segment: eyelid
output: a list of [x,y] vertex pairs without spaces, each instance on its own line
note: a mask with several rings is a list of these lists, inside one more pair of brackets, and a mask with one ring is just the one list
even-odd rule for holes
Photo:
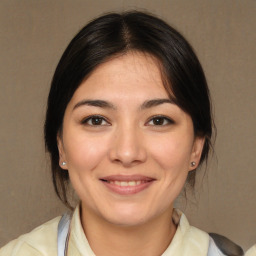
[[[151,116],[146,122],[146,125],[151,126],[164,126],[176,123],[171,118],[164,115],[153,115],[155,116]],[[162,118],[164,119],[169,123],[161,125],[149,124],[149,122],[154,121],[152,120],[156,118]]]
[[[95,114],[88,116],[84,118],[81,120],[81,124],[91,126],[107,126],[111,125],[108,119],[105,117],[101,115]],[[98,125],[88,124],[88,121],[92,119],[93,118],[97,118],[101,119],[107,123],[108,124],[104,124],[102,125],[103,124]]]

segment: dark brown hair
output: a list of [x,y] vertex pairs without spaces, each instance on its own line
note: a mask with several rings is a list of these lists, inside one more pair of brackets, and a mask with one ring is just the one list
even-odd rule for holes
[[[213,125],[209,92],[204,73],[200,64],[192,48],[182,35],[162,20],[152,15],[135,11],[118,14],[114,13],[104,15],[92,21],[83,28],[71,41],[61,58],[56,69],[52,82],[48,100],[48,105],[45,123],[45,143],[51,157],[52,178],[56,193],[61,200],[68,206],[70,206],[67,195],[67,191],[69,183],[69,176],[67,171],[62,170],[59,166],[59,156],[57,144],[57,134],[61,131],[63,119],[66,108],[74,93],[84,79],[100,64],[115,56],[131,51],[137,51],[149,54],[154,57],[159,61],[162,72],[164,85],[170,96],[174,98],[178,106],[191,116],[193,122],[195,135],[205,137],[205,142],[200,162],[200,164],[207,159],[211,143],[212,129]],[[190,171],[187,180],[193,187],[195,182],[195,171]]]

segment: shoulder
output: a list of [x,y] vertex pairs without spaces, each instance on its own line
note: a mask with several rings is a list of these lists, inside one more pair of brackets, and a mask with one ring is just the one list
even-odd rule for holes
[[[182,239],[184,244],[183,247],[188,249],[188,253],[189,252],[193,251],[198,253],[194,253],[193,255],[223,256],[227,255],[240,256],[244,255],[242,248],[227,238],[218,234],[212,233],[207,233],[201,230],[190,225],[185,215],[180,211],[176,209],[173,215],[173,219],[174,223],[178,224],[178,229],[182,234]],[[184,246],[188,244],[190,246]]]
[[27,255],[25,256],[53,255],[57,255],[57,234],[58,224],[61,217],[57,217],[53,219],[40,226],[28,233],[23,235],[16,239],[10,242],[6,245],[0,249],[0,256],[22,256]]
[[[228,255],[239,256],[243,256],[244,254],[243,249],[238,245],[229,239],[221,235],[213,233],[205,233],[205,232],[201,230],[191,226],[190,230],[192,235],[191,237],[195,244],[199,245],[201,247],[204,242],[205,245],[205,241],[207,238],[208,242],[208,249],[207,256],[223,256]],[[247,255],[251,256],[251,254]]]
[[256,256],[256,244],[248,250],[245,254],[245,256]]

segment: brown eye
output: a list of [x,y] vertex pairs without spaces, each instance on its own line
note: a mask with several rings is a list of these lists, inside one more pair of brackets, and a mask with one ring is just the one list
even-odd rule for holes
[[152,120],[154,125],[163,125],[165,120],[165,119],[161,117],[156,117],[158,118],[155,118]]
[[151,118],[147,124],[147,125],[154,126],[163,126],[168,125],[174,123],[171,119],[164,116],[156,116],[152,118]]
[[105,126],[110,124],[102,117],[100,116],[89,116],[91,117],[87,118],[83,121],[82,120],[82,124],[88,125],[91,126]]
[[103,121],[103,119],[98,117],[95,117],[91,118],[91,121],[92,125],[101,125]]

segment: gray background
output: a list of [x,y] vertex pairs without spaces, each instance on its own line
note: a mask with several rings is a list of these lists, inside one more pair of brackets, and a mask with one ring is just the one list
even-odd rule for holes
[[256,160],[256,122],[255,83],[256,77],[255,48],[256,0],[160,0],[156,1],[150,0],[119,0],[93,0],[0,0],[0,44],[1,50],[0,67],[1,73],[0,110],[0,132],[0,246],[19,235],[66,211],[54,194],[51,182],[48,157],[44,152],[43,135],[43,124],[47,95],[52,75],[60,56],[70,40],[81,27],[91,19],[107,11],[120,11],[130,9],[148,10],[158,15],[180,30],[191,43],[198,55],[205,70],[212,94],[218,134],[215,146],[215,155],[211,160],[204,181],[197,186],[195,197],[191,196],[186,203],[183,198],[176,204],[186,213],[192,224],[204,230],[220,233],[240,244],[246,249],[256,242],[256,176],[255,172]]

